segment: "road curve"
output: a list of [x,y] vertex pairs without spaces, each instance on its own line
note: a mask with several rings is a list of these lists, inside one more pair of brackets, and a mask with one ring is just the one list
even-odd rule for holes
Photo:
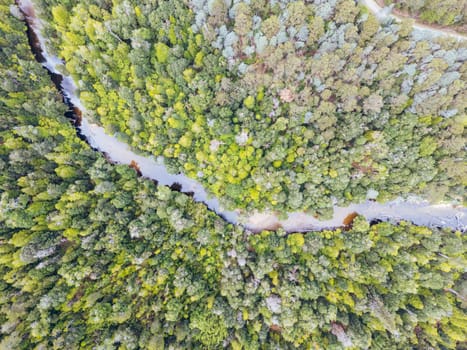
[[[391,9],[389,7],[383,8],[374,0],[359,0],[359,2],[365,6],[381,21],[389,19],[393,19],[400,22],[403,18],[398,16],[391,13]],[[434,37],[441,36],[446,36],[460,40],[467,40],[467,35],[463,35],[453,31],[446,29],[440,29],[427,25],[415,22],[412,29],[430,33],[429,34]]]
[[18,5],[26,16],[26,21],[37,36],[45,61],[41,64],[52,73],[61,74],[63,79],[61,85],[62,91],[72,104],[83,112],[80,133],[85,136],[90,146],[101,152],[105,153],[112,162],[129,165],[136,162],[142,175],[147,178],[155,180],[161,185],[180,184],[182,192],[191,192],[195,201],[203,203],[210,209],[232,224],[239,224],[251,231],[256,232],[281,228],[288,232],[295,232],[316,231],[341,227],[346,217],[355,213],[362,215],[368,220],[382,220],[396,223],[400,221],[409,221],[417,225],[432,227],[446,227],[464,232],[467,227],[467,208],[448,203],[440,204],[432,204],[424,200],[415,197],[403,199],[401,198],[382,204],[374,202],[371,198],[363,203],[349,205],[348,207],[334,207],[334,216],[331,220],[322,221],[312,216],[301,212],[289,213],[285,220],[281,219],[273,212],[255,213],[246,213],[239,210],[229,211],[222,207],[219,200],[210,196],[200,183],[182,174],[169,174],[161,159],[139,155],[133,152],[128,145],[120,141],[115,136],[107,135],[103,127],[90,123],[86,118],[86,108],[82,104],[77,94],[77,88],[71,76],[64,75],[56,68],[64,63],[58,58],[47,51],[46,38],[42,36],[43,24],[40,19],[35,16],[32,0],[18,0]]

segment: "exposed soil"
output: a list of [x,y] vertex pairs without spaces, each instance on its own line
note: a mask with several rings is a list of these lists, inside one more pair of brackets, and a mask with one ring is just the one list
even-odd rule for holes
[[[358,204],[352,204],[347,207],[334,207],[334,217],[326,221],[321,221],[310,215],[298,212],[288,214],[287,220],[280,220],[278,216],[273,213],[243,213],[239,211],[230,211],[223,209],[217,198],[211,198],[201,184],[196,181],[181,174],[170,174],[164,166],[153,158],[140,155],[131,151],[128,145],[105,133],[103,128],[95,124],[91,124],[83,115],[86,111],[75,91],[76,87],[70,76],[60,76],[55,65],[63,63],[59,58],[48,54],[43,43],[47,40],[40,35],[41,21],[33,16],[34,12],[30,0],[18,0],[19,6],[23,10],[29,30],[31,47],[36,57],[50,72],[55,84],[62,94],[65,102],[71,109],[67,112],[74,121],[78,135],[82,138],[95,150],[105,154],[111,163],[128,164],[143,176],[160,184],[169,186],[173,189],[192,195],[196,202],[204,203],[207,207],[225,220],[233,224],[240,224],[254,232],[265,230],[275,230],[282,228],[288,232],[298,232],[315,231],[351,225],[354,218],[359,214],[364,216],[371,221],[385,220],[395,222],[402,220],[410,221],[418,225],[455,228],[463,231],[467,226],[467,208],[457,208],[451,204],[432,205],[420,199],[404,199],[400,198],[390,202],[382,204],[370,201]],[[367,0],[374,12],[375,3]]]
[[[415,20],[415,23],[419,24],[431,29],[447,33],[463,35],[467,35],[467,24],[463,25],[446,26],[434,23],[429,23],[424,21],[420,18],[418,14],[409,13],[398,8],[394,7],[391,12],[394,15],[401,18],[411,18]],[[384,0],[373,0],[382,8],[389,6],[385,4]]]

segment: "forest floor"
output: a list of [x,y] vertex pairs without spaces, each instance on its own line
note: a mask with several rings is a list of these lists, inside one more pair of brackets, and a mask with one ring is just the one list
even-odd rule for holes
[[437,36],[443,35],[455,38],[459,40],[467,40],[467,35],[460,33],[456,31],[451,28],[445,26],[433,24],[427,24],[423,22],[416,17],[411,16],[404,12],[394,9],[390,12],[385,11],[385,7],[384,0],[361,0],[362,4],[366,6],[379,18],[383,19],[391,17],[399,21],[405,18],[411,18],[415,20],[413,28],[418,30],[427,31]]

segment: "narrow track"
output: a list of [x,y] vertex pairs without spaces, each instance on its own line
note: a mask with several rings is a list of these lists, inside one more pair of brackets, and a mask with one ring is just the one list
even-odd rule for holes
[[86,110],[76,93],[77,88],[71,76],[64,76],[55,68],[63,63],[59,58],[48,53],[46,44],[47,40],[40,34],[44,24],[35,15],[34,6],[31,0],[18,0],[17,4],[25,16],[32,50],[35,56],[49,72],[61,84],[56,84],[69,107],[78,112],[80,119],[76,126],[78,135],[85,138],[86,142],[97,151],[104,153],[111,162],[136,166],[141,176],[157,181],[161,185],[176,187],[183,193],[192,194],[195,201],[203,203],[229,223],[241,225],[247,229],[256,232],[281,228],[288,232],[297,232],[316,231],[326,229],[333,229],[344,226],[345,219],[357,213],[364,216],[368,221],[385,221],[398,222],[402,220],[409,221],[414,224],[432,227],[445,227],[462,231],[467,229],[467,208],[446,204],[433,204],[415,197],[405,199],[401,198],[382,204],[370,199],[363,203],[353,204],[347,207],[334,206],[334,216],[331,220],[321,221],[308,214],[298,212],[290,213],[286,220],[282,220],[274,213],[244,213],[239,210],[229,211],[224,209],[217,198],[210,197],[201,184],[183,174],[170,174],[165,167],[161,158],[147,157],[133,152],[128,145],[120,141],[115,136],[107,135],[103,127],[90,123],[86,118]]
[[[412,29],[427,32],[433,37],[444,36],[450,37],[454,38],[458,40],[467,40],[467,36],[448,29],[443,29],[437,28],[433,26],[428,25],[417,22],[415,22]],[[391,13],[388,8],[383,8],[374,0],[359,0],[361,4],[365,6],[380,20],[384,20],[393,19],[397,21],[401,21],[406,18],[404,18]]]

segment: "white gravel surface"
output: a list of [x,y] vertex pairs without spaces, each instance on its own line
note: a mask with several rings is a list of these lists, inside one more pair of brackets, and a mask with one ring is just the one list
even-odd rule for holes
[[[330,229],[342,226],[344,218],[355,212],[364,216],[369,220],[377,219],[395,222],[402,220],[407,220],[419,225],[446,227],[465,230],[467,226],[467,208],[446,204],[431,204],[418,198],[399,199],[382,204],[370,200],[360,204],[353,204],[345,208],[335,206],[334,211],[334,217],[330,220],[322,221],[304,213],[289,213],[287,220],[281,220],[273,213],[256,213],[251,215],[243,214],[239,211],[227,211],[221,207],[217,198],[210,198],[201,184],[194,180],[182,174],[170,174],[165,167],[161,158],[145,157],[137,154],[131,150],[128,145],[120,141],[115,136],[107,135],[103,127],[90,123],[86,118],[86,110],[76,93],[76,85],[70,76],[64,76],[62,88],[73,104],[81,110],[82,114],[81,132],[87,139],[91,146],[104,153],[114,162],[129,165],[132,161],[136,162],[143,176],[157,181],[162,185],[181,184],[183,192],[193,192],[195,201],[205,203],[207,207],[220,215],[229,222],[235,224],[241,224],[253,231],[260,231],[266,229],[274,229],[280,226],[289,232]],[[58,67],[63,64],[59,58],[48,53],[46,44],[47,39],[41,36],[42,22],[34,16],[33,3],[29,0],[20,0],[19,4],[21,8],[28,16],[32,28],[38,36],[46,61],[43,66],[55,73],[60,74]],[[372,0],[362,0],[373,11],[380,11],[379,6]]]

